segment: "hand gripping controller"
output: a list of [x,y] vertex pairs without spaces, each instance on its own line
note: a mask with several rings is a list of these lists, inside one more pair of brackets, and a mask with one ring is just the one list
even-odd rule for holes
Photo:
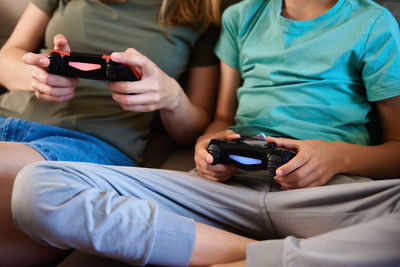
[[115,62],[111,60],[111,56],[106,55],[69,52],[57,50],[53,50],[49,52],[48,57],[50,61],[48,68],[48,72],[54,74],[66,76],[78,77],[88,79],[118,81],[135,81],[140,80],[141,74],[135,67],[128,65]]
[[221,163],[231,164],[237,167],[248,171],[261,170],[267,170],[267,176],[275,176],[275,172],[277,168],[286,163],[297,154],[293,151],[281,148],[276,148],[276,144],[262,142],[261,146],[259,142],[254,144],[246,143],[246,139],[241,138],[231,141],[216,139],[211,139],[209,144],[207,150],[213,157],[214,161],[210,164],[215,165]]

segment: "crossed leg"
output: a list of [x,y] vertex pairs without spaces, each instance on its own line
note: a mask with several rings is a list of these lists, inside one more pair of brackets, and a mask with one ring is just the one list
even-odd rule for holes
[[42,245],[33,240],[26,235],[15,228],[13,224],[11,213],[11,194],[14,181],[16,175],[23,167],[32,162],[46,160],[36,150],[24,144],[13,142],[0,142],[0,252],[0,266],[29,266],[41,264],[58,258],[66,252],[57,249]]

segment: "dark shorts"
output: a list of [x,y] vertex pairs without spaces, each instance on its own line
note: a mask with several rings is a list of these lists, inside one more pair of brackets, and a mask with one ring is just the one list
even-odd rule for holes
[[5,118],[0,115],[0,141],[20,142],[31,147],[40,153],[46,160],[53,161],[72,161],[89,162],[110,165],[132,166],[136,165],[130,158],[109,144],[95,137],[79,132],[34,122],[13,118]]

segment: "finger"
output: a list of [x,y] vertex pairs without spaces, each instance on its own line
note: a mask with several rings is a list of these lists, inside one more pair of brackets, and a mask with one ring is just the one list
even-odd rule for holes
[[299,168],[307,163],[310,159],[311,158],[307,157],[304,153],[300,153],[290,160],[285,164],[279,167],[276,171],[276,175],[279,176],[285,176]]
[[139,105],[154,105],[159,104],[160,100],[159,94],[151,93],[130,94],[126,94],[114,93],[112,95],[113,99],[122,105],[130,106]]
[[39,91],[35,91],[35,94],[38,99],[49,102],[64,102],[69,100],[73,98],[74,97],[74,93],[68,95],[58,96],[53,96],[46,94],[44,94]]
[[303,173],[296,171],[296,174],[291,176],[290,175],[285,177],[276,177],[276,180],[279,180],[279,183],[283,186],[290,188],[303,188],[307,187],[311,184],[318,180],[321,176],[320,177],[318,173],[312,172],[308,172],[309,167],[303,167],[305,168],[301,168],[301,170],[305,170],[305,173]]
[[202,149],[200,150],[201,149],[197,150],[196,155],[200,160],[204,161],[207,165],[207,167],[212,163],[214,159],[213,160],[213,156],[209,153],[208,152],[206,149]]
[[54,87],[75,87],[79,84],[79,79],[74,77],[69,77],[58,75],[48,73],[48,72],[41,69],[37,69],[32,72],[32,78],[35,79],[40,82]]
[[32,85],[35,91],[37,91],[41,93],[41,94],[45,94],[51,96],[58,97],[62,97],[62,96],[74,94],[74,88],[68,87],[53,87],[46,84],[44,84],[33,79],[32,81]]
[[209,170],[210,162],[209,164],[208,160],[205,160],[200,157],[197,157],[195,161],[196,163],[196,168],[200,170],[202,170],[205,172],[211,171]]
[[42,84],[38,84],[38,85],[33,82],[33,84],[35,91],[39,91],[42,95],[43,94],[54,97],[61,97],[74,94],[74,90],[70,88],[56,87],[52,87]]
[[40,54],[30,53],[26,53],[22,58],[22,59],[25,64],[37,66],[42,68],[46,68],[49,66],[50,62],[46,55]]
[[149,59],[145,56],[137,51],[137,50],[131,48],[123,52],[115,52],[111,54],[111,59],[116,62],[126,64],[140,69],[142,74],[146,74],[148,76],[157,73],[158,69],[154,63]]
[[281,186],[288,189],[297,189],[313,187],[319,186],[323,185],[322,181],[316,178],[313,178],[306,182],[300,183],[287,183],[285,182],[281,183]]
[[54,49],[58,50],[67,51],[71,51],[71,50],[66,37],[65,36],[61,34],[58,34],[54,36]]
[[202,174],[208,177],[212,177],[219,181],[225,181],[232,177],[234,171],[231,170],[223,172],[216,172],[209,170],[202,170]]
[[211,157],[212,159],[212,156],[205,150],[202,151],[199,151],[197,155],[197,159],[196,163],[200,169],[201,169],[210,174],[217,175],[219,176],[225,173],[231,173],[237,170],[235,166],[227,164],[223,164],[211,165],[210,158]]
[[231,175],[236,172],[237,168],[232,165],[226,164],[218,164],[216,165],[208,165],[207,171],[211,172],[214,176],[219,177],[233,176]]
[[146,113],[158,110],[157,106],[153,105],[121,105],[120,103],[121,108],[126,111],[129,111],[141,113]]
[[266,142],[269,143],[275,143],[278,147],[282,147],[283,148],[297,151],[298,149],[299,144],[300,144],[298,140],[294,139],[286,138],[278,138],[269,136],[266,138]]
[[217,178],[204,174],[200,172],[199,171],[200,176],[212,181],[218,182]]
[[284,181],[288,183],[296,183],[301,181],[305,179],[311,179],[308,177],[312,177],[315,176],[315,172],[311,171],[315,169],[311,169],[309,165],[302,165],[302,166],[291,172],[283,176],[280,176],[278,173],[275,177],[275,179],[280,181]]
[[214,135],[214,138],[218,139],[233,140],[241,137],[240,136],[240,135],[231,130],[224,130],[219,132]]
[[153,92],[152,88],[155,88],[155,85],[151,84],[152,83],[147,80],[138,80],[140,81],[126,82],[109,82],[108,87],[110,90],[116,93],[125,94],[139,94],[144,93]]

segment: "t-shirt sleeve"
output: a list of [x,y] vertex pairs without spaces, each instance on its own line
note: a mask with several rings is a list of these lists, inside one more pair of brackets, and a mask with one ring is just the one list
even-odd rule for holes
[[43,11],[50,16],[52,15],[57,8],[59,4],[59,0],[32,0],[33,5],[34,4]]
[[361,62],[363,82],[365,83],[367,98],[370,101],[378,101],[400,95],[400,78],[399,74],[400,66],[400,36],[398,23],[389,11],[383,11],[372,26],[367,40],[365,46],[365,48]]
[[239,19],[239,15],[236,9],[236,5],[230,7],[223,13],[222,20],[222,27],[220,37],[215,48],[215,52],[220,60],[234,68],[239,69],[239,56],[238,41],[237,39],[239,35],[238,28]]

